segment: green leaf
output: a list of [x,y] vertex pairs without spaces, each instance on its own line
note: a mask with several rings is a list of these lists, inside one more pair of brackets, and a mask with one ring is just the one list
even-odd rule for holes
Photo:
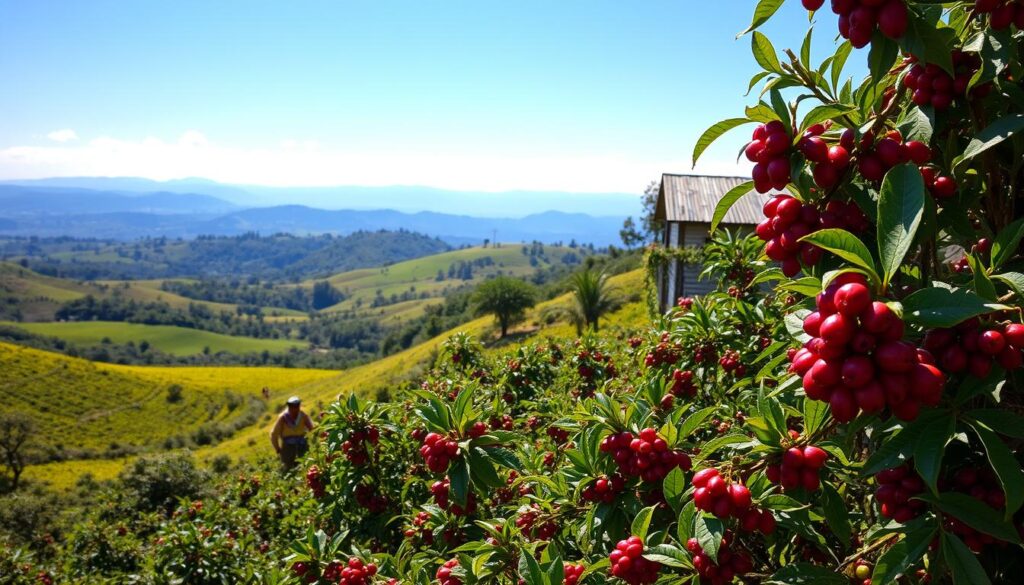
[[653,547],[649,547],[643,555],[646,559],[660,563],[665,565],[679,568],[692,569],[693,565],[688,555],[677,547],[665,544],[661,544]]
[[754,185],[752,181],[747,181],[729,190],[719,201],[716,205],[712,218],[710,233],[714,233],[720,223],[725,217],[730,208],[742,197],[753,190]]
[[941,6],[931,7],[923,7],[910,5],[908,28],[906,33],[899,41],[901,48],[907,53],[913,54],[924,62],[937,65],[951,75],[955,76],[951,55],[957,40],[956,32],[940,20],[942,12]]
[[468,455],[468,462],[471,476],[474,482],[486,487],[495,488],[499,488],[504,487],[505,483],[498,475],[489,457],[488,451],[480,447],[470,447]]
[[988,428],[998,433],[1015,438],[1024,438],[1024,418],[1003,409],[976,409],[970,411],[966,414],[968,418],[980,422]]
[[733,118],[720,121],[709,128],[701,135],[696,144],[693,152],[692,163],[695,166],[699,158],[706,149],[717,139],[727,132],[739,126],[752,122],[752,120],[745,118]]
[[922,221],[925,203],[925,187],[921,173],[914,164],[903,164],[892,168],[884,177],[880,192],[878,203],[878,230],[877,234],[883,277],[883,287],[887,287],[890,280],[898,271],[913,242],[916,232]]
[[873,475],[883,470],[900,464],[903,460],[901,456],[909,456],[916,445],[920,434],[938,418],[950,417],[949,411],[943,410],[925,412],[916,420],[908,424],[895,433],[889,436],[864,464],[860,474],[864,476]]
[[745,443],[751,440],[743,434],[730,434],[717,437],[709,441],[702,446],[700,453],[693,457],[694,464],[704,460],[719,449],[731,445],[739,443]]
[[983,566],[979,562],[975,554],[954,534],[947,532],[943,532],[941,538],[941,550],[952,575],[954,585],[992,585]]
[[976,256],[972,254],[968,254],[966,258],[971,269],[973,276],[974,289],[980,297],[993,302],[998,301],[998,296],[994,285],[989,277],[981,260]]
[[704,552],[708,556],[717,564],[717,557],[724,531],[724,526],[722,521],[712,516],[706,515],[702,515],[696,519],[695,536]]
[[927,143],[931,141],[932,136],[934,129],[934,120],[923,110],[917,106],[912,106],[906,113],[898,128],[906,141],[915,140]]
[[776,51],[770,40],[763,34],[759,32],[755,32],[752,36],[752,52],[755,59],[760,66],[767,71],[775,73],[782,73],[781,66],[777,57]]
[[850,581],[848,577],[829,568],[808,563],[794,563],[784,567],[764,581],[764,585],[848,585]]
[[685,476],[681,469],[677,467],[672,469],[663,481],[663,492],[667,502],[672,506],[673,510],[678,512],[681,508],[683,494],[686,490],[686,481]]
[[1019,248],[1022,237],[1024,237],[1024,217],[1015,221],[998,233],[992,244],[991,255],[991,267],[996,270],[1016,254]]
[[993,430],[976,421],[969,424],[984,445],[990,464],[998,477],[1005,493],[1006,503],[1006,515],[1009,519],[1024,503],[1024,474],[1018,461],[1011,450],[999,437]]
[[823,122],[827,120],[838,118],[856,109],[851,106],[821,105],[810,110],[801,123],[802,130],[815,124]]
[[935,327],[951,327],[973,317],[1004,309],[1003,305],[988,303],[981,297],[965,289],[952,290],[939,287],[930,287],[915,292],[903,300],[904,317],[908,322],[928,328]]
[[848,41],[844,41],[836,51],[835,56],[832,62],[830,72],[831,82],[833,89],[838,88],[839,82],[843,69],[848,58],[852,51],[852,44]]
[[803,410],[805,435],[811,435],[819,429],[828,417],[829,413],[828,403],[823,401],[804,399]]
[[520,576],[528,585],[547,585],[545,576],[539,564],[533,556],[528,550],[523,550],[521,554],[518,568]]
[[790,496],[782,494],[772,494],[767,496],[760,501],[760,505],[764,508],[779,511],[789,511],[802,509],[808,506]]
[[469,488],[469,471],[467,459],[463,457],[453,461],[449,471],[450,486],[453,496],[453,501],[457,504],[464,507],[466,506]]
[[756,29],[769,20],[782,5],[785,0],[759,0],[754,12],[753,19],[750,25],[743,31],[737,35],[737,39],[747,33]]
[[841,229],[831,228],[817,231],[801,238],[801,241],[809,242],[840,257],[841,258],[862,268],[876,281],[880,280],[875,265],[874,260],[865,244],[851,233]]
[[1001,143],[1024,129],[1024,114],[1017,113],[1005,116],[997,120],[980,132],[968,145],[960,156],[954,160],[954,169],[985,151]]
[[993,275],[992,279],[1005,283],[1021,300],[1024,300],[1024,274],[1017,272],[1005,272],[1007,273]]
[[684,420],[680,426],[679,433],[679,439],[684,440],[694,433],[708,418],[712,416],[717,409],[717,406],[710,406],[693,413]]
[[874,35],[872,40],[868,58],[868,62],[871,79],[876,82],[880,80],[886,76],[895,62],[899,52],[899,48],[896,42],[886,37],[879,32]]
[[637,536],[642,539],[646,539],[653,514],[655,510],[656,506],[651,506],[641,510],[634,519],[631,525],[631,534]]
[[778,87],[773,87],[770,92],[769,96],[772,109],[786,128],[787,134],[793,135],[792,121],[789,108]]
[[887,550],[877,561],[871,579],[873,583],[895,583],[899,575],[906,574],[906,571],[918,563],[927,550],[933,538],[936,527],[932,524],[928,524],[907,533],[905,538],[901,540]]
[[923,427],[918,437],[914,451],[914,457],[915,467],[933,493],[938,493],[937,482],[946,445],[954,433],[955,421],[952,416],[935,418],[935,419]]
[[974,529],[1015,544],[1020,544],[1020,538],[1014,526],[1002,518],[1000,513],[987,505],[968,495],[957,492],[944,492],[938,497],[926,493],[917,497],[923,500],[932,503],[944,512],[955,517]]
[[842,544],[845,549],[849,547],[852,531],[849,515],[846,503],[837,491],[827,483],[822,484],[823,502],[823,511],[827,526],[831,529],[833,533]]
[[[557,585],[564,582],[564,564],[561,557],[557,556],[552,559],[549,565],[548,570],[546,573],[547,581],[552,585]],[[545,552],[551,552],[549,550]]]
[[677,535],[680,542],[685,543],[693,536],[694,528],[694,522],[697,512],[694,501],[691,499],[683,508],[678,517],[677,522]]

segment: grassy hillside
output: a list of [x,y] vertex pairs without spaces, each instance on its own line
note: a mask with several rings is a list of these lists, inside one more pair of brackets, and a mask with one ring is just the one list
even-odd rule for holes
[[[352,311],[363,314],[374,314],[370,307],[376,298],[406,295],[418,298],[402,301],[405,306],[398,316],[407,318],[418,315],[412,308],[427,304],[457,289],[478,284],[487,278],[500,274],[529,277],[539,269],[566,265],[566,260],[573,259],[577,262],[584,257],[585,249],[544,245],[542,254],[531,256],[529,246],[525,254],[523,244],[504,244],[500,247],[475,247],[443,253],[408,261],[381,268],[361,269],[338,274],[327,279],[333,286],[347,295],[346,300],[325,310],[329,312]],[[463,279],[456,275],[449,278],[449,270],[461,263],[472,263],[472,279]],[[312,288],[312,281],[301,284]],[[438,281],[439,272],[444,276]]]
[[[263,386],[271,387],[275,398],[300,391],[304,385],[338,375],[333,371],[268,368],[211,368],[134,367],[102,364],[22,347],[0,343],[0,403],[5,411],[26,411],[39,425],[39,443],[59,451],[104,454],[122,449],[161,447],[169,437],[185,437],[205,424],[229,423],[251,412],[250,399],[260,397]],[[180,386],[180,400],[170,399],[170,387]]]
[[[456,332],[463,331],[492,343],[497,339],[496,327],[492,317],[481,317],[406,350],[373,362],[330,375],[310,379],[293,392],[302,396],[311,411],[316,412],[319,405],[328,404],[339,396],[354,392],[363,396],[373,396],[407,380],[413,380],[429,366],[443,342]],[[216,445],[200,449],[197,453],[202,460],[209,461],[218,456],[227,455],[234,459],[249,457],[266,457],[270,455],[267,437],[272,413],[268,412],[255,424],[239,431],[230,438]],[[110,460],[65,462],[31,467],[25,472],[27,477],[47,480],[57,488],[70,487],[82,473],[90,473],[100,479],[114,477],[123,466]],[[570,295],[563,295],[539,305],[529,312],[525,321],[511,331],[516,342],[525,342],[536,336],[551,337],[573,337],[576,329],[561,321],[544,326],[541,316],[548,309],[570,303]],[[234,369],[254,375],[254,385],[259,385],[260,368],[164,368],[131,367],[120,369],[135,372],[172,372],[176,379],[216,386],[224,375]],[[640,327],[647,323],[646,309],[640,300],[632,300],[608,316],[602,327],[607,331],[619,327]],[[610,278],[611,284],[626,301],[643,289],[643,274],[640,269]],[[289,392],[275,392],[271,404],[277,404]],[[280,383],[273,388],[285,387]]]
[[91,321],[87,322],[58,322],[36,323],[1,322],[0,325],[15,327],[39,335],[56,337],[81,346],[92,346],[101,344],[104,339],[119,343],[146,341],[154,348],[165,353],[180,356],[201,354],[207,348],[213,353],[224,351],[237,354],[256,353],[264,351],[283,352],[295,348],[308,347],[307,343],[282,339],[260,339],[219,334],[190,328],[160,325],[151,325],[117,322]]

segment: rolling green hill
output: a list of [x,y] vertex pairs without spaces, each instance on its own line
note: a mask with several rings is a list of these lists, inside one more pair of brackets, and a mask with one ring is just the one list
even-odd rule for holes
[[[195,434],[204,425],[222,425],[221,430],[235,423],[252,425],[265,408],[252,401],[262,401],[261,388],[270,387],[275,398],[300,391],[304,385],[336,376],[334,371],[270,368],[237,368],[139,367],[102,364],[22,347],[0,343],[0,403],[5,411],[22,411],[30,415],[39,427],[38,440],[45,448],[71,456],[86,454],[102,455],[123,450],[162,448],[169,439],[197,438]],[[170,387],[180,386],[180,400],[172,400]]]
[[1,325],[19,328],[35,334],[59,338],[77,345],[88,346],[100,345],[105,338],[116,343],[140,342],[146,341],[154,348],[165,353],[181,356],[203,353],[207,347],[212,354],[223,351],[239,354],[267,351],[280,352],[295,348],[307,347],[307,343],[281,339],[260,339],[218,334],[189,328],[160,325],[151,325],[117,322],[91,321],[87,322],[62,322],[34,323],[0,322]]
[[[328,282],[347,296],[346,300],[324,310],[329,313],[351,311],[357,314],[373,314],[375,301],[388,307],[403,303],[402,310],[387,315],[407,318],[419,315],[418,306],[425,306],[454,291],[478,284],[488,278],[500,274],[527,277],[541,270],[572,266],[580,262],[588,253],[586,249],[554,246],[525,246],[521,244],[504,244],[499,247],[474,247],[428,256],[379,268],[354,270],[328,277]],[[312,287],[312,282],[305,282],[301,286]],[[467,273],[463,265],[471,266]]]

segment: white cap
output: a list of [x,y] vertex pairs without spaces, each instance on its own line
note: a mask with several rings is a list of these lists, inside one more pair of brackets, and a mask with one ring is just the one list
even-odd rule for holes
[[297,396],[291,396],[286,402],[287,405],[292,406],[297,406],[301,404],[301,399]]

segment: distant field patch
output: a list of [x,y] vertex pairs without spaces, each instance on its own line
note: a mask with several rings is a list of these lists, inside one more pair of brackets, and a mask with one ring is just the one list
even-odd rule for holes
[[201,354],[206,347],[213,353],[224,351],[239,354],[267,351],[274,353],[285,352],[293,348],[307,347],[306,343],[291,340],[271,339],[261,339],[233,336],[174,326],[137,324],[133,323],[94,321],[96,322],[64,322],[40,323],[0,322],[3,325],[19,328],[35,334],[56,337],[78,345],[90,346],[100,344],[105,339],[122,344],[130,341],[137,344],[145,340],[154,348],[166,353],[181,356]]

